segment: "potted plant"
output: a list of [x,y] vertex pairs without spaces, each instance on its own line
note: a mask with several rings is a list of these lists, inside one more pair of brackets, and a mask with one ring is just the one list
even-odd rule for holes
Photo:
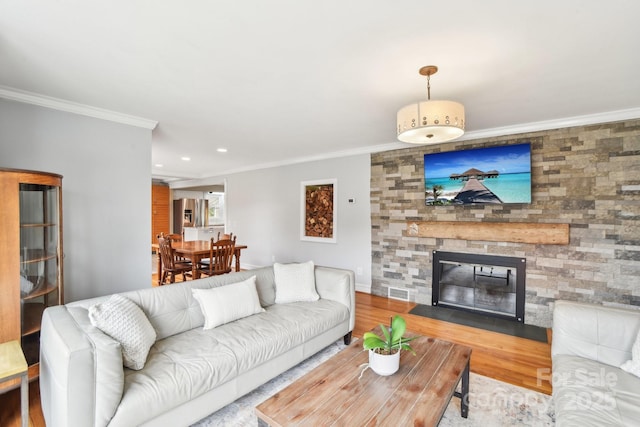
[[379,336],[373,332],[365,332],[363,336],[363,349],[369,351],[369,366],[375,372],[380,375],[390,375],[396,372],[399,368],[399,364],[400,350],[404,350],[409,351],[415,355],[415,351],[408,343],[418,337],[407,338],[403,336],[406,330],[406,322],[401,316],[397,315],[392,317],[388,330],[384,325],[380,324],[383,337]]

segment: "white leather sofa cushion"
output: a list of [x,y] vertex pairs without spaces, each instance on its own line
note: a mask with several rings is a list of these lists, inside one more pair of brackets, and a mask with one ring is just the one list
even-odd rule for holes
[[[343,303],[344,305],[349,306],[347,302],[351,300],[351,292],[349,284],[350,277],[343,274],[343,270],[324,268],[322,269],[316,269],[315,275],[316,277],[316,289],[323,299],[328,299]],[[354,329],[355,323],[350,324],[351,331]],[[354,315],[353,322],[355,319]]]
[[552,382],[557,426],[624,426],[639,425],[640,415],[640,379],[620,369],[620,365],[631,358],[631,349],[640,327],[640,311],[629,310],[576,302],[556,301],[554,309],[552,351],[552,361],[553,371]]
[[636,377],[640,377],[640,333],[639,333],[632,347],[632,359],[627,361],[621,365],[621,369],[636,376]]
[[586,427],[625,426],[640,425],[640,379],[618,368],[581,357],[568,355],[555,355],[553,359],[553,391],[557,426],[582,426]]
[[117,411],[111,422],[115,425],[135,425],[163,413],[166,409],[191,400],[251,369],[264,363],[319,334],[349,319],[349,311],[346,306],[331,300],[321,300],[314,302],[303,302],[267,307],[264,312],[208,330],[199,327],[158,341],[151,349],[144,370],[140,371],[125,370],[125,392]]
[[[41,388],[52,392],[41,398],[43,410],[51,414],[48,422],[54,425],[69,425],[68,418],[86,418],[75,414],[83,413],[90,419],[95,419],[97,425],[106,425],[113,416],[121,400],[125,380],[121,347],[119,343],[92,325],[86,309],[60,306],[54,306],[43,314],[43,329],[41,333],[41,346],[56,349],[65,349],[65,351],[42,352],[41,369],[46,369],[50,366],[64,366],[63,370],[55,371],[61,375],[53,377],[45,375],[40,377]],[[72,388],[96,397],[92,401],[94,405],[79,405],[65,398]],[[91,360],[92,363],[77,363],[81,360]],[[79,327],[86,335],[79,335]],[[87,337],[92,341],[89,347]]]
[[[183,283],[178,286],[165,286],[121,293],[142,308],[156,332],[158,340],[204,325],[204,316],[198,303],[193,297],[191,288],[206,289],[218,286],[222,286],[247,279],[254,275],[256,276],[256,286],[261,306],[266,307],[275,303],[274,275],[272,267],[253,270],[249,270],[231,274],[221,275]],[[88,308],[97,303],[106,301],[109,297],[99,297],[70,303],[66,306]]]
[[631,350],[636,337],[640,330],[640,313],[629,310],[565,301],[556,301],[554,309],[552,351],[552,355],[561,354],[567,354],[580,356],[618,367],[632,357]]
[[248,279],[252,276],[256,275],[256,288],[260,300],[260,304],[264,307],[274,304],[275,298],[273,269],[250,270],[231,274],[215,276],[177,286],[163,286],[158,288],[129,292],[123,294],[134,301],[144,310],[155,329],[159,339],[174,335],[204,325],[204,317],[199,304],[193,297],[191,289],[195,288],[202,289],[228,285],[236,282]]

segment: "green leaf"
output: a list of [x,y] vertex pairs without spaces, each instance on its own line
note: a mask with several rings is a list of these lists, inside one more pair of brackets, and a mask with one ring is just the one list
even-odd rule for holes
[[401,349],[407,351],[411,352],[414,355],[416,355],[416,353],[412,348],[410,345],[404,343],[404,340],[403,343],[401,345]]
[[384,337],[383,342],[384,340],[384,344],[383,348],[387,350],[391,350],[391,344],[390,337],[391,339],[390,333],[384,325],[380,324],[380,327],[382,331]]
[[386,343],[382,339],[375,334],[371,332],[366,332],[363,336],[363,349],[368,350],[378,348],[386,348]]
[[415,352],[408,343],[418,337],[407,338],[402,336],[406,330],[406,321],[399,315],[394,315],[391,320],[391,330],[380,323],[380,328],[384,337],[381,337],[370,331],[363,333],[363,347],[365,350],[378,349],[383,349],[390,352],[395,349],[399,349],[409,351],[415,355]]
[[392,318],[392,335],[391,340],[392,344],[396,344],[399,342],[406,330],[406,322],[401,316],[397,315]]
[[381,329],[384,336],[384,338],[388,343],[390,340],[390,334],[387,328],[382,324],[380,324]]

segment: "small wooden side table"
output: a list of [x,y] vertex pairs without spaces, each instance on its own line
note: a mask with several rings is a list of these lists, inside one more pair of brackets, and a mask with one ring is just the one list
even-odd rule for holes
[[28,379],[28,367],[20,343],[16,340],[0,344],[0,382],[8,381],[20,377],[21,379],[21,419],[23,427],[28,427],[29,423]]

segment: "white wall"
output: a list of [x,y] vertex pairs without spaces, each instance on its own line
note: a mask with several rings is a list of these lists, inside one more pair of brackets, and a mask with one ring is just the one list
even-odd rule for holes
[[144,129],[21,103],[0,99],[0,167],[47,171],[63,175],[63,225],[65,302],[150,286],[151,274],[150,234],[151,174],[151,131]]
[[[296,262],[313,260],[316,264],[350,269],[357,273],[360,268],[363,274],[355,276],[359,285],[369,287],[371,283],[371,264],[370,177],[370,155],[365,154],[355,156],[317,161],[240,173],[210,179],[217,182],[226,177],[227,230],[238,236],[238,243],[249,245],[241,257],[243,267],[249,268],[273,264],[272,260],[279,262]],[[337,244],[300,241],[301,181],[305,181],[337,178],[337,226]],[[172,184],[174,189],[208,184],[206,179]],[[356,198],[356,204],[348,204],[347,198]]]

